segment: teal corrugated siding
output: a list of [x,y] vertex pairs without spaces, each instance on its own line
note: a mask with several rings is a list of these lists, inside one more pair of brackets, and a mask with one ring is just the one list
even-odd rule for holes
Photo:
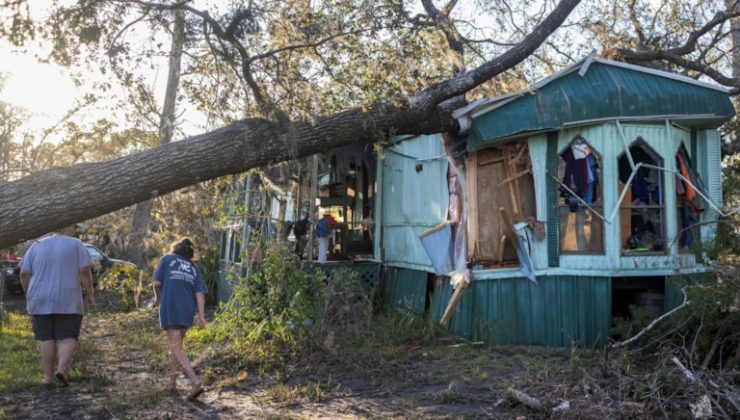
[[382,214],[381,218],[382,232],[383,262],[387,264],[402,263],[432,272],[434,271],[419,239],[419,235],[426,230],[445,221],[449,200],[447,181],[448,164],[440,135],[428,135],[402,141],[382,153]]
[[391,267],[385,267],[383,270],[383,300],[385,305],[392,307],[402,307],[418,311],[424,311],[426,299],[427,281],[427,273],[422,271]]
[[468,137],[468,150],[476,150],[497,139],[528,131],[537,131],[558,128],[567,123],[602,118],[651,116],[656,115],[683,115],[710,114],[715,117],[714,126],[730,118],[735,112],[727,94],[716,90],[630,69],[594,62],[582,78],[576,70],[546,85],[536,92],[528,93],[513,101],[474,119]]
[[[611,279],[606,277],[558,276],[540,276],[537,285],[523,278],[517,278],[474,281],[465,293],[451,320],[450,330],[457,334],[472,339],[504,344],[541,345],[560,347],[575,345],[588,347],[605,345],[609,336],[611,320]],[[432,307],[433,317],[440,319],[452,293],[450,285],[446,281],[444,290],[434,296]]]

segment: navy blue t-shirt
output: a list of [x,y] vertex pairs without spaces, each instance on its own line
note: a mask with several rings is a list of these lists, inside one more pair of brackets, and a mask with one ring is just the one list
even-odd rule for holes
[[195,296],[197,292],[207,293],[200,271],[192,262],[185,258],[175,254],[168,254],[161,258],[154,275],[155,280],[162,284],[160,302],[160,324],[163,329],[171,327],[192,327],[197,306]]

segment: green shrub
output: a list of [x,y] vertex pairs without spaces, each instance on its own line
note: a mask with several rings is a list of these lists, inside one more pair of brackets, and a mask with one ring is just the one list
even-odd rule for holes
[[348,332],[356,332],[360,329],[369,327],[373,312],[373,308],[369,292],[363,283],[359,273],[348,268],[343,267],[329,272],[326,284],[323,288],[319,310],[316,318],[317,324],[321,329],[336,327],[345,327],[344,330]]
[[243,316],[253,321],[260,321],[271,318],[284,318],[296,321],[301,321],[307,318],[313,318],[316,314],[318,299],[321,293],[323,272],[308,272],[298,258],[288,247],[281,243],[275,242],[268,244],[265,257],[256,271],[235,287],[230,305],[248,309],[239,311]]
[[9,315],[2,302],[0,302],[0,335],[2,335],[2,327],[8,323],[9,319]]
[[146,301],[151,298],[153,293],[148,286],[150,282],[145,279],[146,273],[130,265],[119,265],[110,268],[103,273],[98,283],[99,296],[98,300],[102,303],[104,309],[119,310],[129,310],[137,308]]
[[216,247],[206,247],[200,251],[200,259],[199,264],[203,277],[204,283],[207,289],[206,302],[208,304],[215,304],[218,300],[219,261],[220,258],[219,251]]

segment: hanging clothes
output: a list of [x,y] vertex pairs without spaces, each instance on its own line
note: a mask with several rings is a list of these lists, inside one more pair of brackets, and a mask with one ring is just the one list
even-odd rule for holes
[[[583,143],[575,143],[561,154],[561,158],[565,161],[565,170],[562,182],[564,184],[574,191],[578,197],[588,204],[593,203],[597,193],[596,186],[598,179],[598,164],[596,158],[591,152],[587,144]],[[577,210],[579,203],[567,190],[561,189],[561,195],[570,207],[570,211],[574,212]]]

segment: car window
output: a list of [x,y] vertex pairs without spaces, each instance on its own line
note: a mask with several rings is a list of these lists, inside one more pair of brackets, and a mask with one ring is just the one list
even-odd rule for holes
[[86,247],[88,251],[90,254],[91,258],[95,260],[96,261],[100,261],[103,259],[103,255],[97,249],[90,247]]

